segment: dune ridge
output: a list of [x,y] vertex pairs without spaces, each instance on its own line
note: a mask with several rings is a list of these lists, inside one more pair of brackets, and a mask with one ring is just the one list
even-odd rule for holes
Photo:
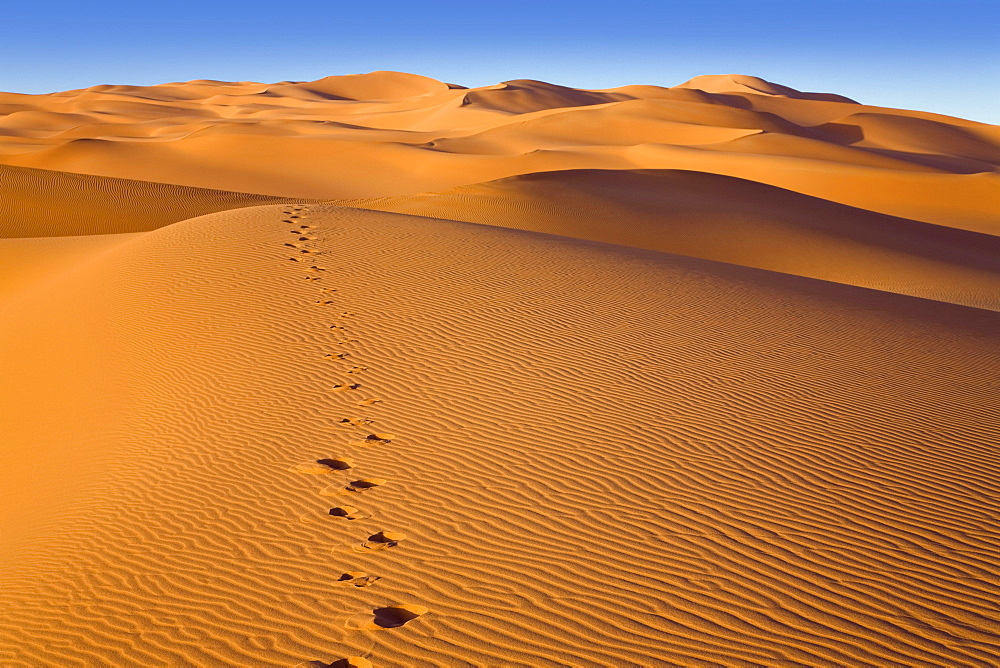
[[113,666],[294,666],[301,668],[644,666],[986,668],[1000,664],[1000,457],[998,266],[998,127],[918,112],[870,107],[835,94],[805,92],[745,75],[710,75],[670,88],[640,85],[588,91],[524,78],[474,89],[406,73],[377,72],[275,83],[199,80],[151,86],[105,85],[47,95],[0,94],[0,454],[0,665],[19,668]]

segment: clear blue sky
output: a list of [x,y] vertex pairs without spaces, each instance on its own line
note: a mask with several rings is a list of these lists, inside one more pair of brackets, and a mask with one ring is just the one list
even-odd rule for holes
[[804,90],[837,92],[870,104],[919,109],[1000,124],[1000,0],[684,0],[612,0],[601,2],[552,0],[382,1],[221,1],[19,0],[3,7],[4,38],[0,43],[0,91],[47,92],[107,83],[149,84],[200,78],[265,81],[300,80],[385,69],[413,72],[470,86],[526,77],[579,87],[600,88],[635,83],[674,85],[700,74],[746,73]]

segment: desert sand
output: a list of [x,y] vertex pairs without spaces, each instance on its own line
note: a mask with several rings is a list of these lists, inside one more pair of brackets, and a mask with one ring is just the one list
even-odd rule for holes
[[154,86],[101,86],[46,95],[0,94],[0,452],[0,666],[374,666],[379,667],[1000,666],[1000,363],[1000,127],[916,111],[870,107],[831,93],[806,93],[746,75],[698,77],[678,86],[580,90],[526,79],[472,89],[407,73],[377,73],[273,84],[203,80]]

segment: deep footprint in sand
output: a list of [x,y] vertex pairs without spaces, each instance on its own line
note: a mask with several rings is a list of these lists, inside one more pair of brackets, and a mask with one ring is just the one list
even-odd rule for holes
[[336,457],[334,458],[326,458],[317,460],[316,464],[324,466],[330,470],[342,471],[351,469],[354,465],[354,460],[349,457]]
[[429,609],[425,606],[413,604],[398,604],[400,605],[387,606],[373,610],[374,618],[371,622],[381,628],[397,628],[415,619],[428,613]]
[[380,579],[380,576],[373,576],[361,571],[350,571],[342,574],[336,582],[337,586],[343,586],[366,587],[370,586]]
[[296,464],[288,468],[289,471],[303,474],[318,475],[327,474],[333,471],[345,471],[354,467],[354,460],[349,457],[336,457],[334,458],[324,458],[313,461]]
[[356,404],[356,406],[361,407],[366,407],[371,406],[377,403],[381,403],[382,400],[374,398],[370,398],[361,401]]
[[430,612],[427,607],[415,604],[398,604],[374,609],[370,615],[356,615],[344,623],[346,627],[353,630],[373,630],[398,628]]
[[323,359],[330,360],[341,360],[348,356],[348,353],[328,353],[323,355]]
[[355,657],[350,657],[339,659],[329,664],[323,664],[321,668],[375,668],[373,663],[366,658],[354,656]]
[[351,520],[366,519],[372,516],[353,506],[345,505],[332,507],[327,513],[332,517],[339,518],[351,521]]
[[353,546],[352,550],[358,552],[375,551],[379,551],[396,547],[406,538],[405,534],[399,532],[389,531],[381,531],[368,537],[368,539],[359,545]]
[[391,443],[395,436],[394,434],[382,433],[375,433],[367,435],[364,439],[349,442],[349,445],[363,447],[369,447],[377,445],[383,445]]
[[349,374],[354,374],[361,373],[368,370],[368,367],[363,367],[355,366],[345,372]]
[[358,493],[368,491],[386,484],[387,480],[379,478],[365,478],[352,481],[344,488],[346,491]]
[[353,481],[346,484],[340,483],[336,483],[329,485],[319,492],[320,495],[328,497],[344,496],[348,496],[372,490],[383,485],[387,484],[387,480],[376,478],[367,478]]

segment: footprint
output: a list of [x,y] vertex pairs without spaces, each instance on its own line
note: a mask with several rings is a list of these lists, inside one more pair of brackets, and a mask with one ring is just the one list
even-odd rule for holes
[[367,615],[356,615],[345,622],[345,627],[352,630],[374,630],[398,628],[428,613],[429,609],[424,606],[413,604],[398,604],[372,610],[371,616]]
[[296,665],[294,668],[374,668],[374,665],[367,658],[355,656],[336,660],[331,663],[319,660],[306,661]]
[[349,344],[358,342],[358,339],[347,338],[334,342],[338,345],[349,345]]
[[371,424],[375,421],[370,418],[364,417],[359,418],[343,418],[338,421],[338,424],[345,426],[366,426]]
[[378,608],[373,611],[374,616],[373,623],[376,626],[382,628],[397,628],[419,617],[428,613],[429,609],[425,606],[413,604],[402,604]]
[[366,479],[360,479],[350,482],[344,489],[351,492],[364,492],[386,484],[388,480],[377,478],[368,478]]
[[373,405],[382,402],[382,400],[373,398],[369,398],[364,400],[357,403],[356,406],[361,407],[365,407]]
[[311,272],[317,272],[326,271],[325,267],[321,267],[316,265],[313,265],[306,269],[306,271]]
[[339,360],[343,359],[349,355],[348,353],[330,353],[323,355],[323,359],[334,360]]
[[355,313],[353,312],[348,312],[346,311],[339,314],[339,317],[344,318],[351,317],[355,315]]
[[290,243],[285,243],[284,246],[293,248],[297,249],[300,247],[293,243],[288,242]]
[[332,471],[344,471],[353,468],[354,464],[354,460],[349,457],[336,457],[334,458],[324,458],[311,462],[299,463],[288,468],[289,471],[305,474],[318,475],[330,473]]
[[379,551],[395,547],[406,538],[405,534],[399,532],[387,531],[381,531],[368,537],[368,539],[359,545],[353,547],[352,549],[357,552],[374,551]]
[[318,305],[330,305],[335,304],[335,301],[331,300],[316,300],[314,303]]
[[374,668],[374,664],[366,658],[354,656],[340,659],[324,667],[326,668]]
[[323,288],[320,293],[330,293],[335,292],[338,290],[335,288]]
[[325,462],[334,460],[320,460],[313,462],[307,462],[294,465],[288,468],[288,471],[305,474],[318,475],[330,473],[333,468],[325,463]]
[[373,576],[361,571],[344,572],[337,581],[338,586],[344,586],[367,587],[372,585],[381,578],[378,576]]
[[353,481],[345,485],[342,483],[337,483],[329,485],[322,489],[319,494],[326,497],[348,496],[352,494],[364,492],[387,483],[385,479],[372,478]]
[[362,440],[350,442],[350,445],[365,447],[388,444],[396,437],[392,434],[380,433],[382,434],[369,434]]
[[326,458],[317,460],[316,464],[326,467],[329,470],[336,470],[340,471],[352,469],[354,465],[354,460],[349,457],[338,457],[334,458]]
[[331,392],[343,392],[352,391],[357,389],[361,386],[358,384],[337,384],[332,388]]
[[346,373],[351,374],[355,374],[363,372],[367,370],[369,368],[365,367],[354,366],[351,369],[346,371]]
[[329,515],[335,517],[342,518],[348,520],[366,519],[372,516],[367,513],[363,513],[359,508],[347,505],[334,507],[329,510]]

